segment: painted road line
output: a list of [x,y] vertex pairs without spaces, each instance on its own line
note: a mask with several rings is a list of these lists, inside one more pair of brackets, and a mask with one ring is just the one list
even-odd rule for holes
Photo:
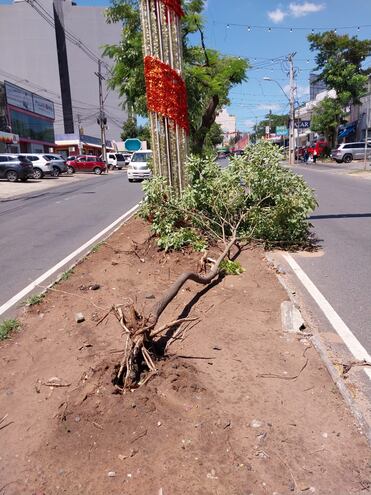
[[[298,278],[320,308],[334,329],[341,338],[349,350],[357,361],[367,360],[366,361],[371,363],[371,357],[367,351],[362,345],[339,315],[298,264],[289,253],[282,254]],[[371,380],[371,369],[366,367],[362,368]]]
[[29,293],[63,267],[68,263],[86,250],[100,239],[106,234],[131,216],[137,209],[139,205],[137,204],[113,222],[107,227],[101,231],[85,243],[55,265],[43,274],[6,302],[0,307],[0,316],[20,301],[24,299]]

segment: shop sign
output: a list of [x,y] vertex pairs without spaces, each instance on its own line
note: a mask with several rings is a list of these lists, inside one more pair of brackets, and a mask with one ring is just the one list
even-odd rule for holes
[[6,99],[8,104],[34,113],[53,119],[55,118],[54,107],[53,102],[47,99],[37,95],[31,92],[13,84],[5,81]]
[[276,126],[276,135],[279,136],[288,136],[289,132],[288,133],[288,128],[285,126]]
[[54,106],[53,102],[37,95],[33,94],[33,98],[34,112],[40,115],[42,115],[51,119],[54,119],[55,116],[54,111]]
[[8,144],[18,144],[19,142],[19,136],[16,134],[9,133],[0,131],[0,142]]
[[138,151],[142,148],[142,143],[139,139],[135,138],[130,138],[126,140],[125,139],[124,145],[126,150],[129,151],[133,152]]
[[295,120],[295,128],[298,129],[310,129],[311,120]]
[[16,107],[33,112],[33,102],[32,93],[8,82],[5,82],[6,95],[7,103]]

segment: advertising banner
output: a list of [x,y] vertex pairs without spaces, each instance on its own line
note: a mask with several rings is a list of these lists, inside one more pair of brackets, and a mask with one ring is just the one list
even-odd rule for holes
[[285,126],[276,126],[276,135],[279,136],[288,136],[289,132],[288,133],[288,128]]
[[6,97],[7,103],[22,109],[32,112],[34,111],[32,93],[24,89],[10,83],[6,81],[5,83]]
[[295,128],[298,129],[310,129],[311,120],[295,120]]
[[33,94],[33,98],[34,112],[40,115],[42,115],[51,119],[54,119],[55,116],[54,111],[54,106],[53,102],[37,95]]

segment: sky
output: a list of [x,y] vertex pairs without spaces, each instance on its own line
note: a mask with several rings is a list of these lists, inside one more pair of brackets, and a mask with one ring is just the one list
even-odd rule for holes
[[[207,47],[216,49],[225,54],[248,58],[251,67],[247,74],[247,81],[233,89],[230,94],[231,104],[227,110],[237,118],[237,128],[241,131],[248,131],[271,110],[274,113],[288,113],[288,100],[276,82],[262,80],[266,77],[270,77],[279,83],[283,89],[287,90],[288,81],[287,64],[280,61],[290,53],[296,52],[294,59],[296,72],[297,94],[300,104],[309,100],[309,74],[315,68],[314,53],[310,51],[307,37],[312,31],[316,33],[326,30],[334,29],[338,32],[357,36],[362,39],[371,37],[371,0],[227,0],[207,0],[205,12],[205,41]],[[75,0],[78,5],[109,6],[109,0]],[[11,3],[11,0],[0,0],[0,3]]]

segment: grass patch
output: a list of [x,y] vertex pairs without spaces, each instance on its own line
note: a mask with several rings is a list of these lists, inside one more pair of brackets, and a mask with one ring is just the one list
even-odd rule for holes
[[99,250],[102,246],[104,243],[104,241],[100,242],[93,246],[92,250],[91,248],[91,253],[95,253],[99,251]]
[[37,305],[41,303],[45,296],[45,294],[43,293],[41,294],[35,294],[29,297],[26,301],[26,305],[29,306]]
[[14,319],[7,319],[9,320],[4,320],[0,325],[0,340],[4,340],[8,337],[9,337],[10,333],[16,330],[20,327],[20,324],[18,320]]
[[59,281],[64,281],[68,280],[73,273],[74,273],[74,269],[72,268],[68,270],[63,273],[60,278]]

